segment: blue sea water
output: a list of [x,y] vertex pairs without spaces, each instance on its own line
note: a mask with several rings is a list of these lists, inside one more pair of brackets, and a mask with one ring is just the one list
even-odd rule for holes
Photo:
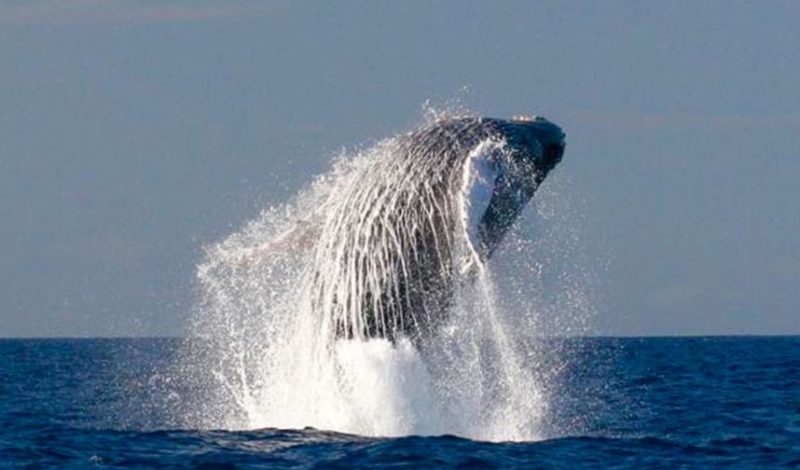
[[171,378],[165,374],[181,344],[172,339],[0,340],[0,467],[148,467],[265,468],[298,467],[349,468],[387,466],[411,468],[429,467],[492,468],[800,468],[800,337],[699,337],[695,338],[594,338],[562,340],[559,347],[571,350],[571,358],[557,397],[550,405],[553,430],[561,423],[581,422],[580,426],[563,426],[563,432],[537,442],[478,442],[452,436],[385,438],[370,438],[311,429],[297,430],[268,429],[241,431],[183,429],[174,417],[180,414],[183,395],[193,393],[178,386],[165,387]]

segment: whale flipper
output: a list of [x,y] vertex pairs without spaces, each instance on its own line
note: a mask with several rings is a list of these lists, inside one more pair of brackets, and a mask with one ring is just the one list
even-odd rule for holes
[[459,197],[461,219],[465,234],[465,238],[469,244],[469,257],[460,271],[464,272],[476,261],[480,261],[485,255],[481,237],[481,225],[494,193],[497,179],[500,175],[496,154],[502,149],[503,143],[498,141],[484,141],[479,144],[469,155],[465,161],[463,172],[463,183]]

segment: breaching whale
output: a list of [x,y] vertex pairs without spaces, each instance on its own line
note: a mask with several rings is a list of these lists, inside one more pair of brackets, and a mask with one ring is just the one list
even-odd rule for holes
[[403,336],[418,344],[431,337],[445,316],[455,288],[466,283],[473,272],[489,258],[541,183],[562,158],[565,146],[565,135],[560,127],[542,117],[503,119],[480,117],[442,119],[379,144],[378,149],[331,205],[325,208],[321,221],[314,224],[312,267],[307,274],[311,307],[320,318],[322,331],[329,331],[338,338],[383,338],[393,341]]

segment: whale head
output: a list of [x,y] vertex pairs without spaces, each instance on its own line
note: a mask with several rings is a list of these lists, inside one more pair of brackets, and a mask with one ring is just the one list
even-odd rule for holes
[[546,177],[562,159],[565,147],[565,134],[559,126],[542,117],[530,117],[520,116],[509,120],[491,119],[486,121],[496,130],[496,135],[502,142],[502,151],[483,145],[475,149],[467,160],[462,191],[463,215],[468,239],[475,253],[483,260],[488,259]]

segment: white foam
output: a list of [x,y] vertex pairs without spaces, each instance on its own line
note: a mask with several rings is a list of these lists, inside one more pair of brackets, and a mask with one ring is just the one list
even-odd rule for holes
[[384,339],[373,339],[368,341],[354,340],[340,341],[336,346],[336,356],[343,388],[349,392],[347,397],[353,424],[349,431],[358,434],[392,436],[415,434],[435,434],[443,432],[431,378],[418,352],[408,340],[403,339],[395,345]]

